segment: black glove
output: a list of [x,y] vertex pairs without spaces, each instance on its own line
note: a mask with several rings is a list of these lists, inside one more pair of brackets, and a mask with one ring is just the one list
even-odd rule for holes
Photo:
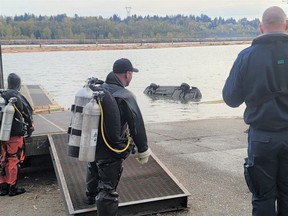
[[25,137],[26,138],[32,137],[31,136],[32,134],[35,129],[33,123],[32,126],[31,126],[27,128],[27,133]]

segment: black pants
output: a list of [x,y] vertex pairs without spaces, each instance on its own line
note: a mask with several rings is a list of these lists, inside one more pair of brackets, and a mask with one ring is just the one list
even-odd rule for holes
[[118,211],[118,205],[119,203],[118,198],[118,194],[116,190],[122,173],[123,167],[122,168],[123,159],[111,159],[109,160],[101,160],[88,164],[87,176],[86,181],[87,179],[87,190],[86,192],[87,196],[95,196],[96,194],[96,198],[97,212],[98,216],[116,216]]
[[99,179],[98,170],[96,162],[90,162],[92,163],[88,163],[86,177],[86,196],[92,199],[93,198],[95,199],[99,191],[98,189],[98,185]]
[[283,216],[288,214],[288,131],[276,132],[261,131],[250,128],[248,136],[248,157],[244,165],[244,172],[246,181],[249,188],[253,195],[252,196],[253,216]]

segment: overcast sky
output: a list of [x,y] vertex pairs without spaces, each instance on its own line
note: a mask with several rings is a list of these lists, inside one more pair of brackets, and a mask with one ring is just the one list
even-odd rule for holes
[[273,5],[282,7],[288,15],[288,5],[286,0],[172,0],[93,0],[0,0],[0,15],[8,16],[21,15],[25,13],[37,15],[49,15],[66,14],[69,16],[73,16],[76,14],[80,16],[101,16],[105,18],[111,17],[115,14],[125,19],[130,8],[130,15],[134,15],[134,14],[143,16],[150,15],[157,15],[161,16],[182,14],[183,15],[198,15],[205,14],[212,18],[218,17],[239,19],[245,17],[249,19],[260,18],[264,10],[268,7]]

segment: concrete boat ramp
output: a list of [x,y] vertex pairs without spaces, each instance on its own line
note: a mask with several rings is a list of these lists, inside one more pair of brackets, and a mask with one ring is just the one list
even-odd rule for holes
[[212,119],[154,124],[148,124],[147,128],[149,140],[152,145],[152,150],[157,156],[189,192],[191,195],[188,200],[188,210],[166,215],[189,216],[250,216],[252,211],[250,202],[251,196],[244,179],[243,174],[243,163],[246,156],[247,136],[246,131],[247,127],[240,118],[225,118],[223,119]]
[[[36,115],[34,116],[35,126],[36,129],[26,146],[26,154],[30,161],[36,160],[35,158],[41,155],[51,155],[54,167],[57,178],[65,203],[68,215],[95,215],[97,210],[95,205],[89,205],[85,203],[86,198],[85,191],[86,163],[74,158],[67,156],[67,150],[68,136],[67,131],[71,118],[71,112],[62,110],[39,85],[27,85],[22,87],[22,92],[31,103],[35,110]],[[140,165],[133,155],[124,162],[124,171],[118,187],[118,191],[120,196],[119,202],[119,215],[144,215],[163,212],[179,210],[187,208],[187,202],[189,193],[176,179],[160,161],[155,155],[152,155],[148,163],[144,165]]]
[[[243,159],[246,155],[246,136],[244,132],[247,128],[242,119],[210,119],[208,120],[200,120],[180,122],[146,124],[149,143],[153,153],[147,165],[139,165],[133,156],[125,161],[123,176],[119,185],[120,203],[120,215],[167,215],[220,216],[251,215],[250,196],[243,177]],[[46,209],[37,209],[37,215],[96,215],[96,206],[89,206],[85,204],[85,163],[79,161],[66,155],[67,136],[66,132],[70,119],[70,112],[64,111],[54,103],[51,107],[47,106],[50,111],[44,113],[42,104],[37,104],[41,110],[35,116],[36,131],[27,146],[27,156],[32,158],[41,155],[51,155],[61,194],[65,201],[62,212],[53,211],[53,205]],[[42,89],[36,86],[25,86],[30,98],[34,100],[42,94],[48,95]],[[9,208],[13,208],[13,203],[8,201],[10,197],[0,198],[0,203]],[[17,197],[13,197],[18,206],[21,206],[21,197],[17,203]]]

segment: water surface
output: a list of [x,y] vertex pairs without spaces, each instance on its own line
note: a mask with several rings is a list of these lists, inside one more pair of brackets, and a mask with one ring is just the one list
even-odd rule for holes
[[127,50],[91,51],[82,51],[31,53],[3,53],[3,59],[4,79],[6,80],[7,75],[12,72],[16,73],[21,76],[23,84],[38,84],[43,86],[58,103],[66,109],[70,107],[74,100],[75,93],[84,85],[85,81],[88,77],[96,77],[100,79],[105,79],[106,75],[112,70],[112,66],[115,60],[122,57],[129,58],[133,64],[141,72],[133,74],[133,79],[128,89],[132,91],[136,97],[143,115],[145,122],[162,122],[227,117],[241,117],[244,109],[243,105],[239,108],[233,109],[222,103],[195,103],[191,102],[185,103],[179,101],[165,100],[154,100],[143,94],[144,89],[153,82],[159,85],[179,85],[184,82],[199,88],[202,94],[202,102],[213,101],[217,101],[222,99],[221,92],[225,81],[229,73],[231,67],[238,53],[248,45],[229,45],[225,46],[207,46],[199,47]]

